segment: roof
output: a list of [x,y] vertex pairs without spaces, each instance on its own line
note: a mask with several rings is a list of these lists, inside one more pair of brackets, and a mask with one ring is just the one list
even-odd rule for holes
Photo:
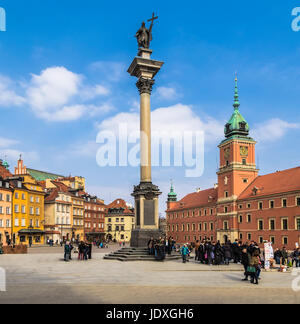
[[54,188],[50,190],[45,198],[45,202],[50,202],[55,201],[58,196],[58,189],[56,188]]
[[205,190],[189,194],[186,196],[181,200],[172,204],[172,207],[168,210],[175,210],[182,209],[199,207],[203,206],[207,206],[212,204],[216,204],[216,203],[218,199],[218,189],[216,188],[213,188]]
[[133,209],[130,209],[127,204],[123,199],[117,199],[107,206],[108,210],[113,209],[121,209],[125,210],[122,212],[125,214],[134,214]]
[[39,181],[43,181],[49,179],[55,180],[59,178],[62,178],[63,176],[47,172],[31,169],[27,168],[27,173],[31,175],[35,180]]
[[300,191],[300,166],[295,168],[289,169],[257,177],[241,194],[238,199],[240,200],[242,199],[253,198],[263,196],[283,193],[295,191]]
[[2,165],[2,162],[0,165],[0,176],[4,179],[11,177],[13,177],[13,176],[8,169],[4,168],[6,167]]
[[58,189],[61,192],[67,193],[71,194],[70,193],[71,188],[70,188],[63,183],[58,181],[53,181],[55,180],[51,181]]

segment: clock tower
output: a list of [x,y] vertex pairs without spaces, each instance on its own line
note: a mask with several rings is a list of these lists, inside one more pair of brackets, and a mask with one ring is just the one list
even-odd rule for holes
[[219,219],[218,230],[218,239],[222,242],[229,240],[233,241],[238,238],[237,208],[236,203],[238,197],[246,188],[258,175],[258,170],[255,161],[255,149],[256,141],[249,136],[249,125],[240,112],[240,107],[238,89],[238,81],[236,76],[235,82],[234,111],[229,121],[225,126],[225,139],[219,144],[220,154],[220,167],[218,173],[218,213]]

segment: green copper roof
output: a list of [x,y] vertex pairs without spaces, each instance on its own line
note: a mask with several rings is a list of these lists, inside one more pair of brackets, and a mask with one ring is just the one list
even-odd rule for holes
[[63,176],[55,174],[45,172],[36,170],[30,169],[27,168],[28,175],[29,173],[35,180],[40,181],[44,181],[48,179],[53,180],[55,180],[59,178],[63,177]]
[[235,83],[235,87],[234,102],[233,106],[234,108],[234,112],[229,121],[225,126],[225,134],[227,138],[232,136],[233,135],[240,135],[247,136],[249,133],[249,129],[250,131],[249,125],[242,115],[239,110],[240,104],[239,100],[238,87],[238,81],[236,76]]
[[174,190],[173,184],[171,181],[171,186],[170,193],[168,195],[168,201],[177,201],[177,195]]
[[9,165],[7,161],[3,161],[3,164],[2,165],[7,169],[9,169]]

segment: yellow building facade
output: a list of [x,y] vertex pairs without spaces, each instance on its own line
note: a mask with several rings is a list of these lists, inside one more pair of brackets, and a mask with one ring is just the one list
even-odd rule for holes
[[128,243],[131,239],[131,235],[132,231],[135,227],[135,216],[133,207],[125,202],[125,201],[121,199],[117,199],[109,205],[107,207],[107,214],[105,218],[105,223],[106,239],[110,241],[119,242],[124,242]]
[[13,215],[12,220],[12,231],[13,241],[15,244],[38,245],[44,244],[44,198],[45,194],[42,187],[35,181],[35,179],[28,175],[25,175],[13,180],[14,185],[14,189],[12,201],[13,208],[12,211]]
[[72,201],[72,205],[73,225],[73,229],[72,238],[73,238],[78,241],[84,241],[85,239],[84,226],[84,210],[85,212],[84,205],[84,199],[79,195],[79,191],[75,191],[74,193],[73,191]]

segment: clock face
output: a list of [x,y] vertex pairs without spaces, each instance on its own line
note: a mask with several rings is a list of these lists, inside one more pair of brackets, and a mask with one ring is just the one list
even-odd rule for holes
[[225,155],[225,159],[229,159],[230,157],[230,148],[227,148],[223,151],[225,152],[224,157]]
[[248,147],[242,146],[240,148],[240,154],[243,156],[248,156]]

